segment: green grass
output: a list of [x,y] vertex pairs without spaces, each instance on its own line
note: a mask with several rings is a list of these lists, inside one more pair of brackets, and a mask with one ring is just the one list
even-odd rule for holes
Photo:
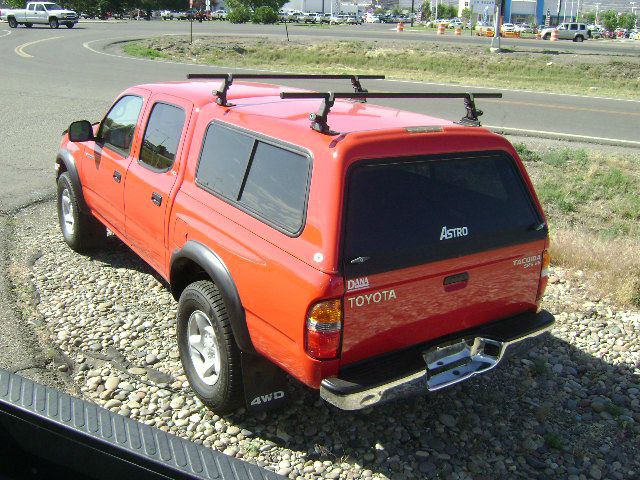
[[545,207],[556,222],[569,226],[579,226],[587,231],[606,237],[629,236],[640,241],[640,158],[631,156],[627,157],[609,156],[586,151],[582,149],[557,149],[542,153],[532,151],[516,143],[516,147],[535,181],[537,193]]
[[640,306],[640,215],[640,154],[606,154],[575,148],[565,148],[542,151],[532,149],[525,144],[517,142],[514,146],[525,163],[550,224],[552,262],[556,264],[585,271],[588,275],[590,284],[601,295],[610,297],[621,303]]
[[168,57],[164,53],[155,49],[149,48],[139,44],[135,43],[128,43],[123,46],[123,51],[129,55],[134,56],[152,59],[163,59]]
[[545,374],[548,370],[548,365],[545,360],[538,358],[536,358],[533,363],[531,367],[531,371],[537,376],[540,376]]
[[550,447],[558,450],[562,450],[565,445],[565,441],[559,434],[551,432],[545,435],[545,441],[546,445]]
[[558,62],[557,57],[540,53],[517,53],[497,55],[488,53],[486,46],[380,41],[339,41],[307,42],[297,39],[287,43],[283,33],[283,39],[225,38],[197,37],[191,46],[185,37],[165,37],[135,42],[122,47],[127,54],[149,58],[161,58],[205,64],[290,71],[305,73],[339,73],[384,74],[394,77],[425,81],[447,82],[583,94],[591,92],[609,95],[635,98],[640,87],[640,63],[614,60],[601,62],[586,61],[579,54],[569,62]]

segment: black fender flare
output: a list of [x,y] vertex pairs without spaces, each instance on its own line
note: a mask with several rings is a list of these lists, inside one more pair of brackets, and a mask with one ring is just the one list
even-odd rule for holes
[[255,352],[249,333],[246,321],[246,317],[237,288],[228,269],[220,257],[204,244],[193,240],[188,240],[183,247],[172,254],[170,264],[170,282],[174,298],[182,293],[174,288],[186,287],[186,282],[179,281],[181,263],[186,260],[193,262],[201,268],[215,284],[219,290],[229,314],[229,318],[234,337],[239,348],[243,352]]
[[81,212],[88,215],[90,211],[85,201],[82,187],[77,168],[75,159],[69,151],[65,149],[60,149],[56,158],[56,182],[63,170],[68,172],[75,191],[79,193],[78,204]]

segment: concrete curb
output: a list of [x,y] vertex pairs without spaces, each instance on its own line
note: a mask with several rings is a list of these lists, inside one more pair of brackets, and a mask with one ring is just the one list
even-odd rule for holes
[[640,141],[635,141],[619,139],[614,139],[581,135],[570,134],[533,130],[504,127],[484,125],[482,126],[488,129],[495,133],[506,135],[514,135],[526,137],[539,138],[560,141],[587,143],[599,145],[606,145],[620,147],[635,148],[640,149]]

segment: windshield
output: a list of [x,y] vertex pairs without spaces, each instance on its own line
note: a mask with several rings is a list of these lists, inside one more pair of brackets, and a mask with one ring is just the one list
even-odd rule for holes
[[48,11],[61,10],[63,10],[64,9],[60,6],[56,4],[52,3],[45,3],[44,6]]

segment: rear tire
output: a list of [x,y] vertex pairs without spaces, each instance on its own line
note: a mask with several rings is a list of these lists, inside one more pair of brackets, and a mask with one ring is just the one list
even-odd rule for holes
[[550,34],[548,33],[544,35],[543,38],[545,40],[550,40]]
[[58,179],[57,198],[57,205],[59,224],[65,241],[71,249],[82,254],[100,245],[106,237],[106,228],[97,220],[93,217],[82,213],[79,208],[79,200],[80,196],[71,181],[71,178],[68,172],[63,172]]
[[181,361],[191,387],[202,402],[217,413],[228,413],[242,406],[244,401],[240,352],[232,332],[229,316],[219,291],[215,284],[209,281],[203,280],[190,284],[180,296],[177,315],[177,338]]
[[583,37],[579,35],[580,36],[576,36],[574,39],[575,42],[579,42],[580,43],[584,41],[584,38]]
[[49,19],[49,25],[51,29],[58,29],[59,27],[59,22],[57,18],[53,17],[54,18]]
[[9,26],[11,28],[16,28],[18,27],[18,23],[16,19],[14,17],[10,17],[8,20]]

